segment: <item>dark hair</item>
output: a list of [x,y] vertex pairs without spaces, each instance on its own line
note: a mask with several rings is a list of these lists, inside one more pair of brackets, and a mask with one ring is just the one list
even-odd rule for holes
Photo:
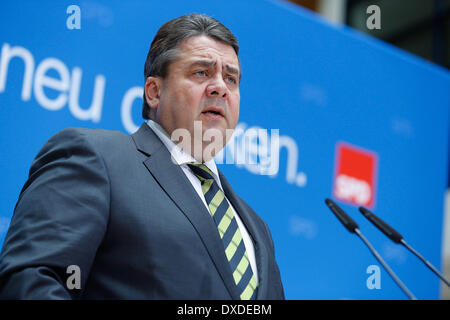
[[[236,38],[227,27],[217,20],[204,14],[198,14],[195,13],[182,16],[167,22],[160,27],[151,44],[144,67],[145,82],[149,76],[158,76],[162,78],[166,77],[170,63],[174,62],[178,57],[179,52],[178,47],[181,42],[191,37],[204,35],[225,43],[231,46],[238,56],[239,46]],[[151,119],[149,104],[147,104],[144,90],[142,113],[144,119]]]

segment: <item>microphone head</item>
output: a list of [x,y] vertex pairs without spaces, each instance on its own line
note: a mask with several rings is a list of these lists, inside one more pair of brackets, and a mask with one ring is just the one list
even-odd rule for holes
[[360,206],[359,210],[362,214],[390,239],[394,242],[397,243],[401,243],[403,236],[393,228],[366,208]]
[[346,214],[344,210],[339,207],[335,202],[328,198],[326,198],[325,201],[326,204],[333,213],[349,232],[354,233],[355,233],[355,229],[359,229],[359,227],[357,223]]

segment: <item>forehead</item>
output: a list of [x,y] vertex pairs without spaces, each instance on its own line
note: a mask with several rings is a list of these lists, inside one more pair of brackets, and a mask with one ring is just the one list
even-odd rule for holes
[[206,36],[194,36],[196,37],[191,37],[185,40],[179,45],[180,53],[177,62],[183,64],[205,59],[216,61],[219,59],[225,65],[235,66],[234,67],[239,69],[239,63],[238,58],[232,46],[225,43]]

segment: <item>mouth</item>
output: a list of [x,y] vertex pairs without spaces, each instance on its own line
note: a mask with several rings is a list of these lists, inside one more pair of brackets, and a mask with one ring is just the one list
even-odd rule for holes
[[217,119],[224,117],[225,117],[224,112],[225,111],[221,108],[215,107],[206,107],[202,112],[202,113],[210,118]]

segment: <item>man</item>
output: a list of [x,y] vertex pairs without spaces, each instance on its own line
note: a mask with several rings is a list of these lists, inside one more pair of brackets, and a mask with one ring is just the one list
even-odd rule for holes
[[[225,178],[217,169],[212,157],[228,140],[227,130],[234,129],[238,121],[240,68],[237,40],[231,32],[218,21],[205,15],[191,14],[169,21],[161,27],[152,43],[145,65],[145,81],[143,116],[148,120],[131,136],[112,131],[85,129],[66,129],[56,134],[46,143],[33,162],[29,177],[20,195],[0,257],[0,298],[12,299],[284,299],[284,293],[268,227],[245,202],[236,195]],[[183,136],[178,146],[170,137]],[[203,139],[209,132],[214,132],[214,139]],[[214,142],[216,147],[207,149]]]

